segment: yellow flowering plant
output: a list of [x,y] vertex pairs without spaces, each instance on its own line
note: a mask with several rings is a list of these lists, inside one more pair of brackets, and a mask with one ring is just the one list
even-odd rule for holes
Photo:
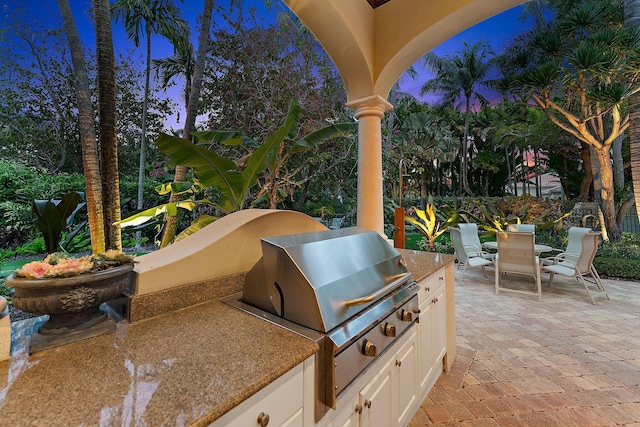
[[109,250],[105,252],[95,255],[90,255],[79,257],[69,257],[63,253],[54,253],[47,255],[43,261],[35,261],[25,264],[22,268],[15,270],[15,276],[25,278],[33,279],[70,277],[79,275],[84,273],[93,272],[104,270],[122,265],[134,263],[134,257],[117,250]]

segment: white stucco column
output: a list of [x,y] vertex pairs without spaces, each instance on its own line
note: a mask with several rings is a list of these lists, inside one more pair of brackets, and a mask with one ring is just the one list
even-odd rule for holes
[[375,231],[384,236],[383,199],[382,160],[381,120],[387,110],[393,106],[378,94],[368,97],[348,102],[347,106],[355,111],[355,116],[358,120],[358,159],[357,202],[357,226]]

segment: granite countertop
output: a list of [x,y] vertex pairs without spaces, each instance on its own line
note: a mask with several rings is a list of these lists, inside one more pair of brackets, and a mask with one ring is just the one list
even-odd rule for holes
[[[24,352],[12,355],[11,359],[0,362],[0,412],[3,425],[19,426],[166,425],[207,425],[316,352],[318,348],[316,343],[216,300],[136,323],[119,323],[116,332],[28,355]],[[454,256],[399,249],[415,279],[419,281],[453,261]]]
[[454,255],[426,252],[414,250],[398,249],[398,251],[402,256],[406,263],[407,269],[412,273],[413,279],[419,282],[434,273],[441,268],[453,263],[456,259]]
[[318,348],[316,343],[218,301],[212,301],[160,317],[132,324],[120,323],[116,332],[28,355],[24,353],[12,356],[10,360],[0,362],[0,409],[2,425],[15,426],[170,425],[207,425],[316,352]]

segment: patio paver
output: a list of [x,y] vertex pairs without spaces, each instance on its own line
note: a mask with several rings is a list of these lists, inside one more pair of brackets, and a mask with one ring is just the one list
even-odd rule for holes
[[507,293],[495,294],[492,269],[485,278],[480,270],[467,269],[463,281],[456,270],[456,310],[458,355],[450,372],[443,373],[410,423],[410,427],[429,426],[623,426],[640,425],[640,282],[602,279],[611,299],[597,298],[594,306],[583,288],[574,279],[557,276],[550,288],[545,285],[547,276],[543,275],[542,303],[532,296]]

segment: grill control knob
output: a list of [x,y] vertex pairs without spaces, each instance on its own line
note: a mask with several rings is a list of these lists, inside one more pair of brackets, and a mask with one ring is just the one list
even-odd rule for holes
[[371,341],[365,339],[363,349],[363,353],[364,355],[372,357],[376,357],[377,353],[377,348],[376,344]]
[[411,322],[413,317],[411,312],[403,309],[401,312],[401,317],[400,315],[401,320],[407,322]]
[[384,326],[384,335],[390,337],[396,337],[396,326],[390,323],[386,323]]

